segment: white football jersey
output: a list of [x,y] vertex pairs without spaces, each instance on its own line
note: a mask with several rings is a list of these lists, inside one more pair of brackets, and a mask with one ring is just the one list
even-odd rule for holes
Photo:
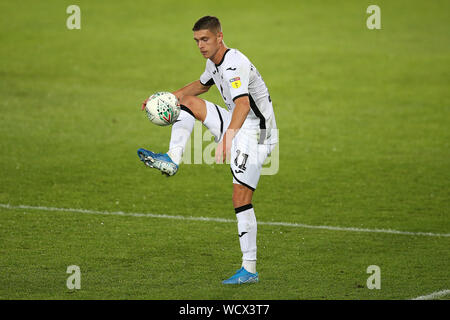
[[216,85],[229,111],[233,112],[235,105],[235,100],[240,97],[245,96],[249,97],[251,109],[242,127],[248,129],[259,129],[259,144],[272,144],[278,142],[278,136],[275,118],[271,98],[266,85],[258,71],[246,56],[236,49],[227,49],[221,61],[217,64],[207,58],[205,71],[200,77],[200,81],[204,86]]

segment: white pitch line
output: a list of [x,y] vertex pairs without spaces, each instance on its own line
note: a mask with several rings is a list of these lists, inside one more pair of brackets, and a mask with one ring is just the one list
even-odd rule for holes
[[428,295],[421,296],[411,299],[412,300],[431,300],[448,295],[450,294],[450,290],[441,290],[443,291],[434,292]]
[[[70,212],[90,214],[126,216],[140,217],[157,218],[181,220],[194,221],[205,221],[227,223],[236,223],[236,220],[230,219],[207,217],[198,217],[175,215],[156,214],[148,213],[134,213],[118,211],[101,211],[84,209],[68,208],[62,208],[39,206],[19,205],[1,204],[0,202],[0,208],[11,209],[23,209],[47,211],[51,211]],[[450,233],[413,232],[388,229],[369,229],[348,227],[344,227],[320,225],[310,225],[298,223],[258,221],[258,225],[264,225],[290,227],[313,229],[319,229],[335,231],[363,232],[372,233],[380,233],[404,235],[417,236],[448,237],[450,237]]]

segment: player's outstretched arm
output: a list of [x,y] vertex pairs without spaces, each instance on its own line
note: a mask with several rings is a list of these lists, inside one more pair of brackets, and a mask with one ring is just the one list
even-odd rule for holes
[[180,89],[172,93],[179,99],[177,100],[182,101],[183,97],[186,96],[197,96],[208,91],[209,90],[211,86],[205,86],[201,84],[200,80],[195,80],[197,81],[192,82]]

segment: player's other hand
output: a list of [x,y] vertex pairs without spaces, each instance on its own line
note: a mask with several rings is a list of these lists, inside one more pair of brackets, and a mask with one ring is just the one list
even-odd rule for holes
[[222,164],[226,159],[226,163],[229,163],[230,158],[231,154],[231,150],[232,140],[233,138],[231,134],[227,134],[227,132],[226,132],[223,137],[223,138],[218,144],[216,148],[215,155],[215,160],[217,164]]

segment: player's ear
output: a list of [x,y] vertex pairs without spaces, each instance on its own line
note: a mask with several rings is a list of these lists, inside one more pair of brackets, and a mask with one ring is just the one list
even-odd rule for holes
[[223,32],[221,31],[220,30],[217,34],[218,43],[222,42],[223,40]]

